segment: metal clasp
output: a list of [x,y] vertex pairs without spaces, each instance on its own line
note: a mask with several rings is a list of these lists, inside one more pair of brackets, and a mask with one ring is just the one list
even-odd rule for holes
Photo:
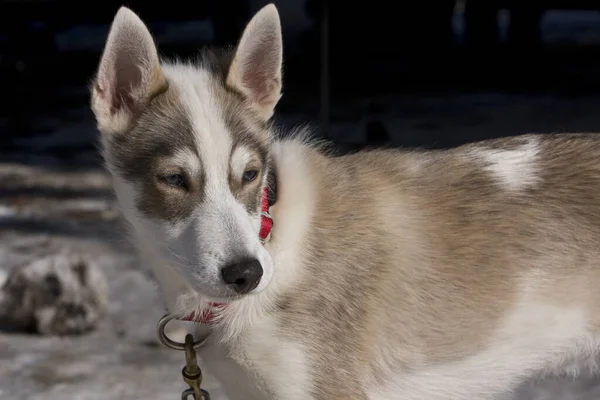
[[182,370],[182,376],[184,381],[188,384],[190,388],[183,391],[181,395],[181,400],[189,400],[190,395],[195,400],[210,400],[210,394],[201,388],[202,378],[202,372],[197,362],[196,349],[200,348],[206,343],[208,336],[198,341],[194,341],[193,336],[189,333],[186,335],[184,343],[174,341],[167,336],[165,332],[165,328],[169,321],[175,318],[171,315],[167,314],[160,319],[157,326],[157,336],[161,343],[170,348],[177,350],[183,350],[185,354],[186,364]]
[[187,400],[192,391],[194,400],[210,400],[205,395],[206,392],[200,388],[202,381],[202,373],[200,368],[197,363],[196,352],[194,348],[194,343],[193,336],[188,333],[185,338],[184,350],[185,352],[186,364],[182,371],[183,380],[191,387],[182,393],[182,399]]

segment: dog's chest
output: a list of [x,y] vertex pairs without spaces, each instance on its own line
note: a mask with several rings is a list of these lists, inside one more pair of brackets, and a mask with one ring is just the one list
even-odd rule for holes
[[215,375],[222,384],[230,400],[262,399],[284,399],[288,400],[303,399],[310,399],[311,382],[309,374],[308,356],[300,344],[284,339],[273,320],[264,320],[256,324],[253,328],[241,335],[235,342],[228,345],[212,345],[201,352],[201,356],[207,371]]

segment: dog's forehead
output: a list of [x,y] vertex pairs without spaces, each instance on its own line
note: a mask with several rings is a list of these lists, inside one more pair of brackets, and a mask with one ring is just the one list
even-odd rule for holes
[[209,67],[189,64],[164,65],[164,72],[167,78],[168,85],[163,92],[159,93],[141,114],[127,133],[114,138],[111,148],[113,161],[126,178],[134,180],[162,162],[180,162],[210,171],[210,175],[225,178],[231,155],[237,147],[242,146],[256,153],[263,161],[267,159],[268,141],[268,126],[253,114],[240,95],[226,88],[224,84],[224,73],[213,65]]
[[234,138],[225,118],[227,107],[226,101],[227,93],[218,86],[214,76],[206,70],[182,66],[174,66],[165,69],[165,73],[178,102],[187,124],[188,136],[187,150],[199,157],[202,167],[208,176],[226,177],[227,165],[233,144]]

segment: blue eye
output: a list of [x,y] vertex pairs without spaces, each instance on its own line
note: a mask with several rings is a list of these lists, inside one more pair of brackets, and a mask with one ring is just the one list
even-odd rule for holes
[[173,186],[180,187],[184,187],[185,185],[185,181],[183,176],[179,174],[174,174],[172,175],[168,175],[163,178],[166,183]]
[[249,170],[245,172],[244,173],[242,177],[242,178],[244,182],[250,182],[254,180],[258,175],[258,171],[254,170]]

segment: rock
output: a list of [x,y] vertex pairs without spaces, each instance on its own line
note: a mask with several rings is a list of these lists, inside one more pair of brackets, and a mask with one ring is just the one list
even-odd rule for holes
[[34,331],[43,335],[57,335],[78,334],[92,331],[106,314],[109,301],[109,292],[106,277],[94,262],[77,253],[63,252],[42,257],[13,269],[0,290],[0,320],[5,327],[11,330]]

